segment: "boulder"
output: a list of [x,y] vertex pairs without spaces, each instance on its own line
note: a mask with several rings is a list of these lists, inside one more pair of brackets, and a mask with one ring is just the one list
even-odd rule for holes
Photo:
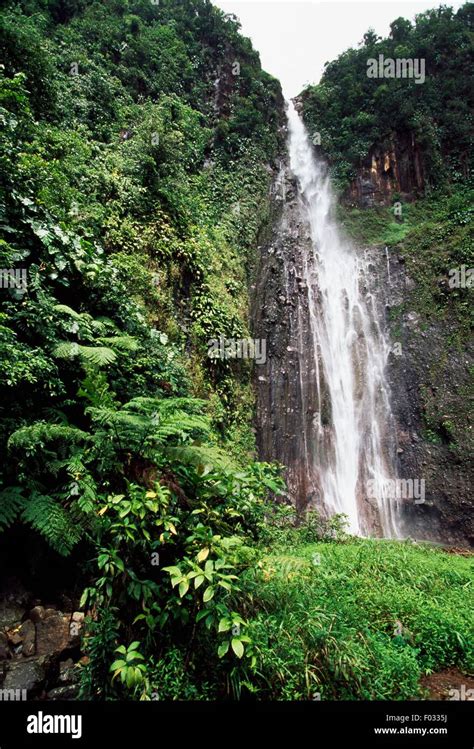
[[52,608],[46,608],[44,612],[44,619],[46,619],[50,617],[53,617],[61,613],[62,612],[58,612],[56,609]]
[[66,684],[75,683],[78,679],[78,673],[73,660],[70,658],[59,664],[59,682],[62,684]]
[[44,607],[40,605],[36,605],[29,613],[29,618],[33,623],[37,624],[44,619],[45,611]]
[[3,685],[3,689],[10,689],[14,690],[18,689],[27,691],[28,696],[32,693],[37,693],[42,688],[45,678],[45,673],[41,665],[34,659],[25,659],[12,663],[7,672]]
[[74,684],[67,685],[56,687],[49,691],[46,697],[51,700],[70,700],[77,699],[78,686]]
[[11,628],[18,622],[20,622],[25,612],[24,608],[21,606],[9,601],[0,602],[0,630]]
[[66,649],[74,644],[70,633],[69,618],[55,611],[54,614],[49,616],[43,620],[36,624],[36,649],[38,655],[52,655],[59,654]]

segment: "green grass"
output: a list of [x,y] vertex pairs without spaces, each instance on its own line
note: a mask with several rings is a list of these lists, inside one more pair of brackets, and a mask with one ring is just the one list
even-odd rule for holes
[[432,547],[413,543],[369,540],[352,540],[347,543],[318,543],[276,550],[261,559],[257,570],[247,574],[246,587],[248,598],[246,614],[250,620],[248,632],[256,644],[259,666],[258,697],[278,699],[313,699],[318,692],[322,699],[406,699],[421,696],[419,681],[423,674],[454,665],[467,673],[474,668],[472,619],[473,559],[452,555]]

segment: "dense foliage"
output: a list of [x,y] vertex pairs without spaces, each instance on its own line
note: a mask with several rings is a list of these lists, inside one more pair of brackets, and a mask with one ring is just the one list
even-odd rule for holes
[[[141,694],[154,680],[140,667],[145,655],[161,662],[168,651],[190,660],[204,631],[210,633],[206,647],[216,661],[218,646],[227,641],[236,662],[244,656],[245,634],[231,634],[240,621],[232,603],[248,553],[241,550],[254,541],[262,524],[264,495],[282,490],[276,469],[253,462],[252,399],[249,363],[212,360],[207,355],[209,338],[248,335],[247,294],[251,255],[267,217],[270,170],[280,146],[279,129],[283,115],[280,85],[261,70],[258,55],[240,34],[238,22],[202,0],[188,2],[29,0],[7,3],[0,15],[1,56],[0,93],[2,202],[0,260],[0,443],[3,456],[0,477],[0,527],[8,538],[35,544],[35,564],[39,571],[45,554],[74,558],[69,575],[77,568],[89,584],[82,601],[90,613],[89,667],[84,675],[84,693],[90,696]],[[115,648],[130,649],[133,669],[116,668],[122,679],[111,682]],[[23,548],[9,564],[21,568]]]
[[[411,134],[420,148],[427,185],[432,186],[466,178],[472,169],[472,82],[474,69],[472,56],[473,4],[468,2],[456,12],[445,6],[418,14],[414,24],[401,17],[392,22],[390,36],[383,40],[370,30],[358,49],[349,49],[326,66],[321,82],[315,86],[309,86],[302,94],[304,115],[312,130],[319,133],[321,148],[329,158],[340,187],[345,188],[356,175],[358,169],[374,144],[388,144],[392,136]],[[369,77],[367,61],[371,59],[379,60],[379,56],[393,60],[423,60],[425,68],[423,83],[413,77],[400,78]]]

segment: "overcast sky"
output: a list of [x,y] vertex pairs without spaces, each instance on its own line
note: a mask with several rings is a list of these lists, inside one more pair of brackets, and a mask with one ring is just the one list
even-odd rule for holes
[[[437,0],[425,2],[382,0],[375,2],[362,2],[358,0],[334,0],[327,2],[288,0],[213,0],[214,4],[221,8],[227,13],[238,15],[242,25],[242,33],[251,38],[253,45],[260,53],[263,68],[280,80],[286,97],[297,95],[307,83],[318,83],[324,68],[324,63],[332,60],[349,47],[356,47],[369,27],[373,27],[379,36],[388,36],[390,22],[401,16],[412,20],[417,13],[441,5]],[[446,4],[456,9],[464,3],[447,0]]]

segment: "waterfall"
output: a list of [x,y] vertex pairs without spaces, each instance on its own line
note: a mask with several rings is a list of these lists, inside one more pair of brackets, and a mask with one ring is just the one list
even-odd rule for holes
[[[316,503],[328,513],[344,513],[348,516],[350,532],[362,535],[378,533],[387,537],[397,536],[397,507],[388,488],[394,477],[394,433],[385,372],[389,348],[380,325],[376,301],[371,291],[373,276],[369,271],[369,258],[360,254],[342,234],[334,218],[335,202],[325,164],[316,157],[310,138],[300,117],[290,102],[288,109],[290,168],[298,183],[298,198],[303,216],[310,229],[310,250],[303,258],[303,275],[314,353],[314,365],[310,375],[316,379],[314,391],[318,402],[313,404],[312,445],[304,445],[315,452],[314,462],[318,470]],[[301,403],[301,412],[307,412],[307,403]]]

